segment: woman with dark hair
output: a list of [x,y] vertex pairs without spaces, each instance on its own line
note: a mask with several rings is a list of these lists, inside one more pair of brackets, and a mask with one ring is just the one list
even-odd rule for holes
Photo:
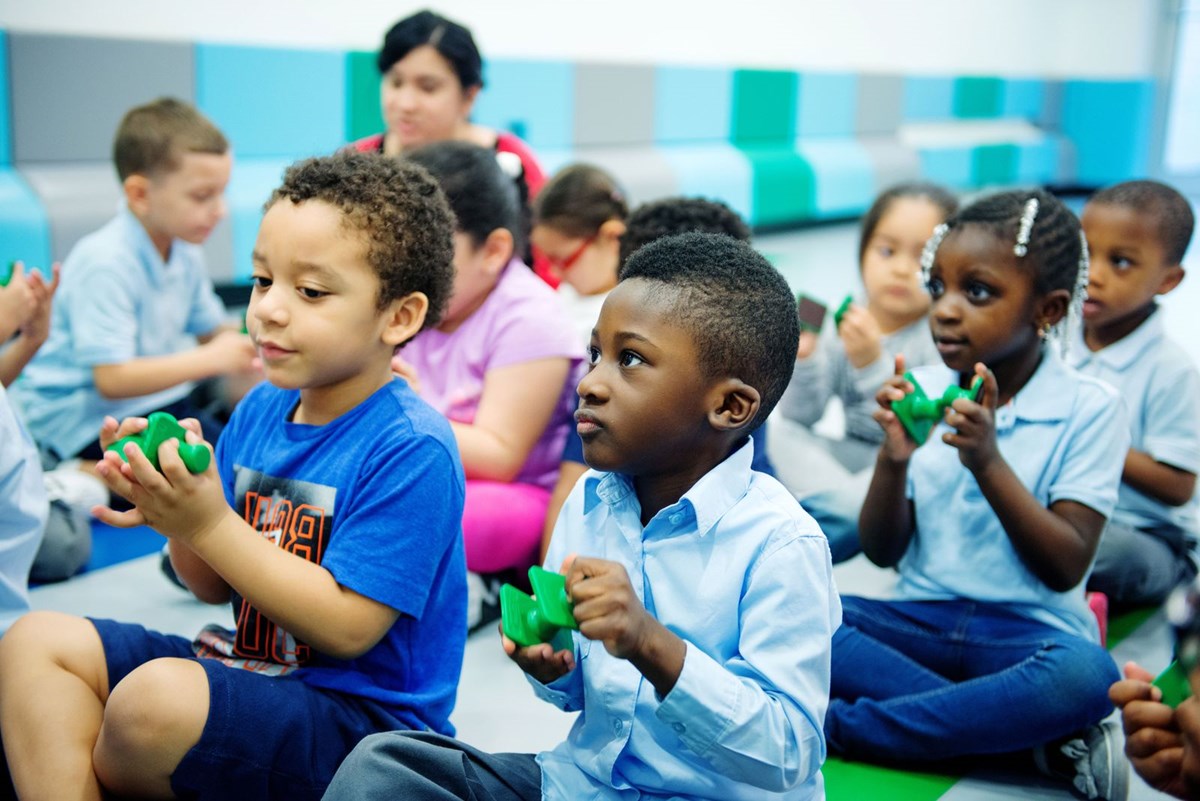
[[428,10],[424,10],[398,21],[386,34],[377,61],[381,76],[381,107],[387,131],[353,142],[354,150],[395,155],[422,145],[447,140],[465,141],[509,155],[498,159],[507,172],[520,180],[526,198],[533,198],[545,181],[545,175],[529,147],[515,135],[472,123],[469,118],[475,100],[483,86],[482,59],[469,29]]

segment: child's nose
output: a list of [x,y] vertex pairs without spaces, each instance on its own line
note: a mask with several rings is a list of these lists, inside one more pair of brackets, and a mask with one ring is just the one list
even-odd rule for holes
[[577,394],[579,398],[592,402],[602,402],[607,396],[607,391],[604,383],[597,374],[599,369],[598,367],[594,367],[582,377],[577,386]]

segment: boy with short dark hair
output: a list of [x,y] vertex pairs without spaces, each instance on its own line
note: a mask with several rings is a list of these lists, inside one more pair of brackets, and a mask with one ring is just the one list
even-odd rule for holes
[[[58,459],[99,459],[102,453],[95,436],[105,416],[124,418],[166,408],[180,418],[196,415],[187,398],[197,380],[249,369],[255,351],[248,337],[223,323],[225,312],[206,269],[201,246],[226,213],[224,193],[232,169],[228,142],[216,127],[189,105],[169,97],[127,111],[118,128],[113,145],[114,162],[125,200],[124,206],[106,226],[78,241],[62,265],[62,284],[54,309],[50,337],[12,392],[36,441]],[[216,441],[216,423],[209,420],[209,435]]]
[[[298,162],[268,202],[253,255],[255,283],[246,320],[268,378],[239,404],[216,451],[216,466],[194,475],[184,466],[174,440],[159,448],[160,473],[131,442],[97,466],[109,488],[135,504],[131,511],[94,510],[105,522],[124,527],[148,523],[167,536],[176,573],[201,601],[233,604],[236,631],[209,627],[193,642],[133,625],[40,612],[21,618],[0,642],[0,731],[16,789],[25,798],[174,797],[224,799],[319,799],[341,760],[365,734],[400,728],[453,733],[450,721],[465,643],[465,566],[461,530],[465,482],[450,426],[390,371],[393,351],[439,319],[452,287],[453,217],[435,181],[419,167],[364,153]],[[146,420],[108,420],[100,437],[105,445],[146,427]]]
[[1184,278],[1182,261],[1194,228],[1194,215],[1186,199],[1172,188],[1154,181],[1140,180],[1118,184],[1099,191],[1089,199],[1081,218],[1091,258],[1081,340],[1068,356],[1076,368],[1118,388],[1129,408],[1133,442],[1125,460],[1117,506],[1101,539],[1088,589],[1104,592],[1115,606],[1160,603],[1174,586],[1196,574],[1192,551],[1198,535],[1194,491],[1200,464],[1200,374],[1185,351],[1167,338],[1156,298],[1173,290]]
[[825,756],[823,727],[830,682],[830,640],[841,619],[827,543],[818,527],[777,480],[752,471],[748,435],[773,409],[789,379],[799,333],[792,295],[781,275],[747,245],[722,235],[684,234],[648,244],[630,258],[601,312],[589,349],[591,369],[579,384],[576,418],[590,470],[578,484],[561,513],[546,564],[563,570],[579,629],[569,650],[555,651],[548,643],[520,649],[505,637],[504,650],[525,670],[538,696],[566,710],[582,710],[566,742],[543,754],[486,754],[454,740],[429,734],[393,733],[370,737],[349,757],[325,796],[328,801],[374,798],[549,799],[652,797],[743,799],[823,799],[820,768]]

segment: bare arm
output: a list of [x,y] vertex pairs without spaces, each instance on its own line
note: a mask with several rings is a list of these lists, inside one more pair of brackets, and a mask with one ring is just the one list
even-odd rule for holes
[[560,400],[571,362],[563,356],[532,361],[491,370],[486,375],[480,404],[472,424],[451,422],[467,477],[505,482],[513,480],[521,470],[533,447],[543,434]]
[[383,637],[398,617],[398,611],[339,585],[331,573],[323,567],[281,549],[244,521],[227,505],[215,465],[199,475],[189,474],[174,445],[165,445],[159,454],[163,471],[159,474],[135,446],[127,447],[128,465],[124,465],[116,454],[109,452],[97,468],[110,489],[131,500],[136,508],[122,514],[101,507],[95,510],[103,521],[123,527],[148,523],[173,541],[172,557],[179,557],[187,580],[196,582],[197,593],[220,589],[212,576],[194,571],[193,558],[206,564],[212,572],[267,617],[316,649],[335,658],[348,659],[365,653]]
[[1140,492],[1165,504],[1175,507],[1184,505],[1190,501],[1194,493],[1197,474],[1157,461],[1147,453],[1130,449],[1125,460],[1122,480]]
[[186,382],[249,369],[255,354],[253,343],[247,335],[231,332],[221,332],[206,343],[191,350],[169,355],[137,358],[121,363],[94,366],[93,379],[99,394],[108,399],[114,399],[141,396],[164,390]]

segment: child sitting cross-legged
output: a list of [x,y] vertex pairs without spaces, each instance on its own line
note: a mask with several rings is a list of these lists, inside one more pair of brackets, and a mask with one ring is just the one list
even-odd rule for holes
[[1067,779],[1089,799],[1125,799],[1128,771],[1112,723],[1099,724],[1113,709],[1106,692],[1118,675],[1114,662],[1102,646],[1083,590],[1106,519],[1116,503],[1120,471],[1129,440],[1125,409],[1111,387],[1068,368],[1046,340],[1082,293],[1088,265],[1078,220],[1058,200],[1044,191],[999,193],[968,206],[935,231],[922,257],[932,304],[929,324],[943,364],[913,370],[916,381],[930,397],[940,397],[948,386],[982,385],[981,395],[954,400],[926,443],[917,445],[890,404],[913,391],[898,356],[895,374],[878,393],[875,417],[886,433],[858,524],[863,551],[875,564],[900,572],[896,600],[844,597],[845,623],[834,637],[832,698],[824,726],[831,750],[856,759],[916,762],[1033,750],[1043,771]]
[[823,799],[824,717],[827,700],[830,637],[840,618],[828,547],[818,527],[777,480],[751,470],[749,433],[771,412],[789,378],[799,331],[794,302],[784,279],[749,246],[722,235],[692,233],[660,239],[632,255],[602,309],[589,346],[590,370],[578,385],[577,424],[590,470],[576,487],[559,518],[546,565],[563,569],[579,630],[568,648],[556,652],[548,643],[521,648],[504,638],[504,649],[526,673],[537,695],[561,708],[581,711],[565,743],[542,754],[485,754],[461,742],[429,733],[391,733],[368,737],[347,760],[328,790],[327,801],[376,798],[537,799],[705,798],[712,799]]
[[[194,475],[185,467],[175,440],[159,447],[160,474],[132,442],[123,448],[128,464],[111,451],[97,467],[109,488],[134,504],[129,512],[94,509],[104,522],[124,527],[147,523],[169,538],[175,572],[200,600],[232,604],[237,630],[208,627],[194,642],[123,623],[37,611],[17,621],[0,643],[0,731],[16,791],[21,798],[319,799],[342,758],[366,734],[400,728],[452,733],[450,722],[465,640],[465,568],[460,526],[464,493],[462,471],[449,425],[390,371],[394,349],[437,320],[452,290],[453,218],[435,182],[419,167],[355,153],[294,164],[268,202],[253,253],[253,287],[247,321],[268,378],[239,403],[219,443],[214,464]],[[146,420],[109,421],[100,432],[103,445],[146,426]],[[202,442],[194,420],[188,441]]]

